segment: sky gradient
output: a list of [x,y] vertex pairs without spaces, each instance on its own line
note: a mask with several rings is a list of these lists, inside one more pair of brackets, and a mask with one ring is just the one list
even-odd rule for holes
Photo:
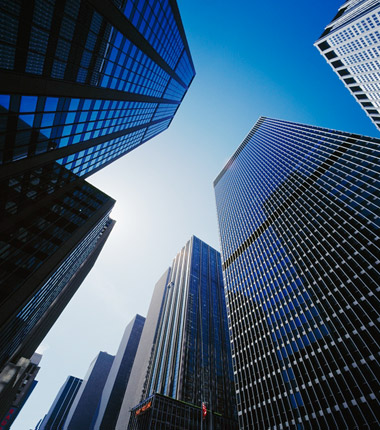
[[11,430],[32,430],[48,410],[58,391],[68,375],[83,378],[90,363],[100,350],[115,354],[126,325],[137,314],[146,315],[154,285],[176,254],[193,234],[219,250],[219,242],[212,182],[261,115],[377,137],[379,132],[313,45],[342,4],[343,0],[322,0],[315,2],[302,0],[263,2],[256,0],[225,1],[177,0],[180,10],[197,74],[177,114],[168,130],[90,178],[90,182],[117,200],[112,216],[117,222],[95,266],[42,344],[40,350],[43,354],[37,386]]

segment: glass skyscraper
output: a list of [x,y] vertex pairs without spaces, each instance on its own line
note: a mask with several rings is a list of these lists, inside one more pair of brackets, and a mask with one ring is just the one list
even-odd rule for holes
[[380,187],[379,140],[354,134],[261,117],[218,176],[214,183],[222,249],[223,272],[225,281],[240,429],[351,429],[373,429],[380,427],[379,390],[379,320],[379,263]]
[[59,391],[51,407],[46,415],[40,424],[37,430],[61,430],[66,419],[69,411],[83,380],[72,376],[69,376]]
[[123,398],[129,379],[144,325],[146,319],[140,315],[136,315],[126,328],[105,384],[97,410],[93,420],[92,430],[104,430],[115,429]]
[[[214,429],[236,429],[232,369],[220,255],[215,249],[193,236],[177,255],[172,264],[158,282],[154,295],[155,302],[151,304],[140,343],[146,359],[137,352],[134,366],[124,400],[124,404],[120,414],[117,428],[125,428],[128,423],[129,409],[133,407],[128,429],[148,428],[152,429],[200,429],[202,420],[201,405],[204,401],[210,411],[204,426],[213,424]],[[137,372],[142,378],[142,387],[133,382]],[[131,405],[130,402],[134,395],[141,401]],[[141,362],[148,364],[141,370]],[[145,407],[151,402],[152,407]],[[155,324],[151,324],[151,318]]]
[[338,13],[327,27],[315,44],[340,79],[349,90],[376,126],[380,130],[380,24],[380,3],[376,0],[347,0],[339,9]]
[[7,164],[18,161],[17,168],[40,165],[54,160],[80,176],[87,176],[145,142],[168,127],[195,74],[191,57],[176,2],[172,0],[139,1],[135,0],[73,0],[51,1],[37,0],[29,2],[16,0],[0,2],[0,125],[0,163]]
[[0,0],[0,183],[2,192],[0,196],[0,371],[7,362],[16,362],[21,357],[29,358],[73,295],[94,263],[114,223],[109,216],[115,201],[84,181],[86,177],[145,142],[168,127],[194,76],[194,68],[178,9],[175,0],[134,1],[130,0],[11,0]]

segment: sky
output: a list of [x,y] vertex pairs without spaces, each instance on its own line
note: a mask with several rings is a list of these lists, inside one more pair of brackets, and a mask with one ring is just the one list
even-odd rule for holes
[[13,425],[12,430],[33,430],[39,420],[47,413],[59,389],[69,375],[83,378],[91,362],[100,350],[115,354],[126,326],[136,313],[145,316],[155,284],[193,234],[219,250],[219,242],[213,185],[213,181],[261,115],[265,116],[372,136],[379,137],[379,132],[313,45],[336,13],[343,0],[274,0],[265,2],[258,0],[177,0],[197,74],[169,129],[89,178],[90,182],[118,201],[111,215],[117,222],[96,264],[39,348],[43,355],[37,386]]

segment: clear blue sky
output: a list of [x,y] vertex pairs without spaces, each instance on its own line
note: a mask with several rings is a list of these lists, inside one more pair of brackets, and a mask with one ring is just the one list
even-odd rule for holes
[[162,134],[90,178],[90,182],[118,200],[113,215],[117,223],[96,265],[45,340],[42,345],[43,355],[37,386],[11,430],[31,430],[48,410],[56,394],[68,375],[83,377],[91,361],[100,350],[115,354],[126,324],[138,313],[145,317],[155,283],[187,240],[194,234],[218,249],[219,243],[212,181],[261,115],[379,137],[377,130],[313,45],[342,4],[343,0],[293,0],[289,1],[275,0],[265,2],[257,0],[178,0],[179,6],[196,68],[197,74],[170,128]]

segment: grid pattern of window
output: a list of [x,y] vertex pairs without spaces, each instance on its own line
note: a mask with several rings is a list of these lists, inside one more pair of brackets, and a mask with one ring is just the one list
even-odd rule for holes
[[356,1],[352,0],[345,3],[340,9],[337,15],[328,26],[320,38],[315,44],[333,69],[365,110],[376,126],[380,129],[380,92],[376,86],[380,79],[380,6],[377,0]]
[[204,401],[211,405],[213,410],[221,414],[233,417],[235,408],[235,397],[233,391],[233,381],[223,283],[222,278],[220,255],[217,251],[193,236],[173,261],[162,303],[160,319],[157,325],[154,344],[152,349],[150,363],[146,378],[142,400],[156,392],[180,400],[199,405]]
[[[129,2],[117,2],[95,9],[91,3],[83,0],[34,0],[26,5],[20,0],[11,1],[0,0],[0,69],[21,73],[30,80],[30,87],[25,95],[6,93],[8,75],[2,79],[4,87],[0,95],[0,163],[6,163],[48,152],[63,148],[73,145],[71,153],[76,163],[62,163],[82,174],[91,174],[91,167],[97,169],[130,150],[167,128],[195,74],[179,15],[166,0]],[[110,150],[110,156],[101,157],[107,160],[89,160],[89,146],[95,147],[91,154],[99,154],[98,148]],[[78,93],[87,93],[86,97],[78,97]],[[85,163],[85,167],[78,165],[80,159]],[[124,15],[119,15],[122,4]],[[46,82],[50,89],[44,92]],[[121,148],[115,150],[115,144],[119,144]],[[137,128],[145,131],[136,134]]]
[[[132,102],[104,100],[59,98],[36,96],[0,95],[0,107],[5,108],[0,111],[0,124],[17,124],[16,130],[6,127],[0,131],[0,154],[3,162],[8,162],[60,148],[81,143],[89,140],[122,132],[128,129],[142,126],[151,122],[159,104],[155,103]],[[163,120],[174,115],[176,109],[171,109],[165,104],[156,120]],[[136,134],[123,136],[118,142],[133,141],[135,145],[140,143],[133,138]],[[113,149],[114,140],[104,142],[102,149],[107,148]],[[143,138],[143,133],[138,135]],[[92,152],[96,152],[95,146]],[[129,146],[128,150],[134,149]],[[165,117],[165,112],[169,114]]]
[[231,336],[240,429],[264,428],[273,430],[292,428],[307,430],[317,428],[373,429],[379,426],[379,365],[380,347],[378,342],[380,261],[379,230],[380,223],[379,140],[352,134],[265,118],[261,118],[215,181],[215,186]]
[[[23,340],[38,322],[71,279],[93,251],[99,239],[110,223],[109,214],[107,214],[97,225],[78,245],[65,259],[60,266],[29,300],[14,319],[8,322],[2,329],[0,335],[0,363],[11,357]],[[66,236],[70,226],[66,220],[70,217],[70,224],[76,221],[72,218],[78,218],[77,214],[69,216],[67,214],[72,203],[68,195],[60,204],[54,204],[49,212],[29,226],[28,230],[23,228],[24,249],[13,247],[9,240],[5,245],[6,251],[1,253],[2,263],[2,273],[5,268],[5,276],[1,278],[6,284],[8,278],[15,279],[14,273],[10,273],[10,269],[21,270],[27,275],[34,272],[42,263],[50,255],[56,250],[58,241],[54,241],[53,237],[45,240],[45,246],[41,248],[41,239],[32,241],[27,234],[31,232],[35,233],[36,227],[41,229],[37,234],[47,237],[52,220],[52,214],[55,218],[58,213],[63,222]],[[76,205],[75,212],[85,213],[89,212],[88,204],[84,199],[86,194],[78,195],[79,190],[75,190],[72,196],[76,199],[80,198],[83,206],[82,210]],[[61,239],[58,221],[54,230],[55,236]],[[30,252],[29,248],[36,242],[40,247]],[[13,284],[12,293],[19,287]],[[19,281],[25,281],[25,277]],[[45,222],[42,228],[43,220]]]
[[123,11],[125,15],[170,67],[174,70],[184,49],[184,44],[181,37],[171,8],[168,0],[154,0],[150,1],[138,0],[127,0]]

